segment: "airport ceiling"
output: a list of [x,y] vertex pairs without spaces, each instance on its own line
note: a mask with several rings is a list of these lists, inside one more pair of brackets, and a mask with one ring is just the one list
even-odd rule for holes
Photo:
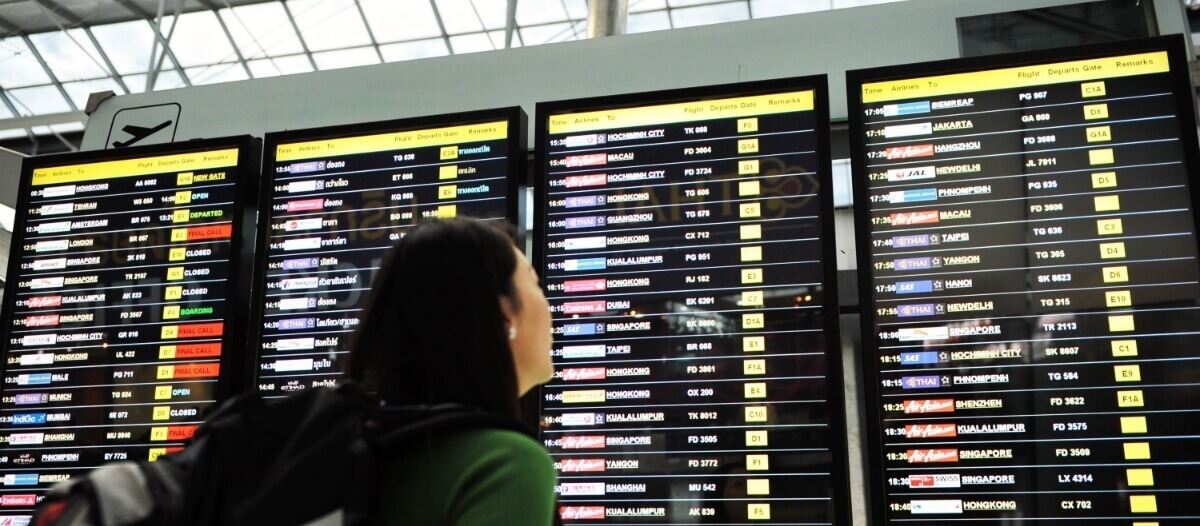
[[[123,94],[432,57],[575,40],[587,37],[587,0],[518,0],[509,33],[508,0],[0,0],[0,140],[82,131],[88,94],[108,90]],[[629,0],[628,33],[636,33],[891,2],[899,0]]]

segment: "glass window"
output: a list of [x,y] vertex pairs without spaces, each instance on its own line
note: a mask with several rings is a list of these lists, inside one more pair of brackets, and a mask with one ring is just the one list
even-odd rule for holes
[[440,38],[430,39],[410,42],[384,45],[379,47],[386,62],[392,62],[448,55],[449,51],[444,40]]
[[[630,13],[627,23],[627,33],[640,33],[671,29],[671,22],[670,18],[665,10],[656,11],[634,14]],[[586,25],[584,31],[586,35]]]
[[35,87],[8,90],[7,95],[22,116],[65,112],[73,110],[55,86],[39,86]]
[[517,4],[516,22],[520,27],[566,21],[568,16],[564,3],[560,0],[519,0]]
[[378,56],[374,48],[369,46],[358,48],[314,53],[313,57],[317,64],[319,70],[325,70],[367,65],[376,64],[380,63]]
[[313,71],[312,65],[306,55],[301,54],[252,60],[248,60],[248,65],[255,78],[275,76],[309,72]]
[[170,35],[170,46],[180,65],[186,68],[196,66],[213,64],[237,60],[237,57],[232,46],[221,27],[216,15],[211,11],[199,11],[178,16],[178,24]]
[[827,0],[750,0],[750,10],[754,18],[763,18],[810,12],[827,10],[831,3]]
[[267,56],[288,55],[303,52],[303,48],[282,5],[277,2],[246,5],[221,10],[220,14],[240,50],[246,58],[259,58]]
[[455,54],[461,54],[493,50],[495,47],[490,38],[485,33],[474,33],[470,34],[450,36],[450,43]]
[[470,0],[435,0],[446,32],[451,35],[478,32],[484,29],[480,17],[476,15]]
[[10,37],[0,41],[0,87],[7,89],[49,83],[51,81],[45,70],[36,59],[21,37]]
[[346,48],[365,45],[371,43],[361,16],[353,0],[288,0],[288,6],[302,35],[304,41],[310,51],[321,51]]
[[520,30],[522,41],[528,45],[535,45],[579,39],[586,35],[586,23],[577,22],[567,23],[560,23],[523,27]]
[[30,39],[59,81],[66,82],[104,77],[108,74],[99,53],[82,29],[73,29],[66,31],[58,31],[31,35]]
[[630,0],[628,6],[628,13],[634,13],[645,12],[655,10],[665,9],[667,7],[666,0]]
[[[154,90],[158,91],[185,87],[183,80],[177,71],[173,70],[163,70],[158,75],[156,79]],[[145,91],[148,76],[145,73],[126,76],[122,79],[132,92],[141,92]]]
[[213,84],[232,81],[245,80],[249,78],[247,74],[240,63],[227,63],[225,64],[211,65],[185,69],[186,74],[194,85]]
[[749,19],[749,10],[748,5],[742,2],[736,2],[675,9],[670,12],[674,28],[680,28],[744,20]]
[[123,91],[115,81],[108,77],[100,79],[63,83],[63,87],[68,94],[75,103],[78,108],[85,108],[88,98],[92,93],[111,90],[115,93],[122,93]]
[[[149,23],[143,20],[95,26],[91,30],[119,74],[143,73],[149,70],[150,50],[155,38],[153,31]],[[168,60],[164,65],[171,66]]]
[[432,37],[437,37],[441,35],[433,9],[428,0],[405,1],[389,0],[360,0],[361,6],[375,38],[379,43],[415,40]]

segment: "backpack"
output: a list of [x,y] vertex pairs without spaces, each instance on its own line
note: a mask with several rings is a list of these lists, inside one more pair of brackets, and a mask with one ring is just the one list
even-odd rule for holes
[[344,382],[335,387],[314,388],[284,399],[266,402],[256,393],[238,396],[221,405],[200,427],[186,448],[153,461],[108,463],[86,475],[53,486],[38,506],[32,524],[42,526],[260,525],[265,524],[317,526],[366,525],[375,506],[379,459],[384,459],[414,437],[486,427],[508,429],[530,434],[529,429],[517,420],[449,404],[434,406],[378,406],[353,382]]

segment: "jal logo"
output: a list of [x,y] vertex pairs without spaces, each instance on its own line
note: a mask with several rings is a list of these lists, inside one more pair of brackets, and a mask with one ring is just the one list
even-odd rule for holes
[[562,445],[562,449],[602,449],[606,445],[604,436],[570,436],[563,438]]
[[934,148],[933,144],[921,144],[919,145],[913,145],[890,147],[886,149],[886,156],[888,160],[899,159],[912,158],[934,156]]
[[909,463],[935,463],[958,462],[958,449],[920,449],[918,450],[907,450],[907,458]]
[[605,518],[605,506],[565,506],[559,508],[560,517],[564,520],[599,520]]
[[937,424],[911,424],[905,426],[905,434],[906,438],[945,438],[957,436],[957,428],[955,423],[939,423]]
[[905,400],[903,412],[907,414],[942,413],[951,412],[955,412],[955,403],[953,399],[929,399],[925,400]]
[[601,472],[605,471],[605,463],[604,459],[568,459],[563,461],[560,468],[562,472],[566,473],[587,472]]

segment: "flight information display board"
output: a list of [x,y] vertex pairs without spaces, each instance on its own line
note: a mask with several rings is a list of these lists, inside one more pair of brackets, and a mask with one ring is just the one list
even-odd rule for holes
[[824,76],[540,104],[538,108],[539,182],[537,256],[554,319],[556,376],[541,389],[542,437],[558,468],[560,514],[566,524],[848,524],[842,390],[836,302],[826,84]]
[[141,148],[29,158],[24,163],[3,308],[3,386],[0,390],[0,521],[23,522],[46,488],[111,460],[149,460],[178,449],[194,433],[205,412],[239,383],[248,295],[249,255],[240,253],[252,240],[259,142],[247,136]]
[[256,308],[257,337],[252,340],[259,354],[255,377],[257,389],[265,396],[282,396],[311,387],[332,384],[342,376],[348,344],[385,253],[401,238],[405,229],[426,218],[465,216],[486,220],[515,221],[518,181],[524,177],[526,117],[518,107],[450,115],[267,134],[266,155],[260,238],[265,245],[256,264],[259,296]]
[[1188,172],[1197,168],[1196,127],[1183,40],[1157,39],[1091,47],[849,72],[863,327],[867,420],[873,499],[877,523],[1063,524],[1071,523],[1136,525],[1197,524],[1200,456],[1200,293],[1193,183]]

